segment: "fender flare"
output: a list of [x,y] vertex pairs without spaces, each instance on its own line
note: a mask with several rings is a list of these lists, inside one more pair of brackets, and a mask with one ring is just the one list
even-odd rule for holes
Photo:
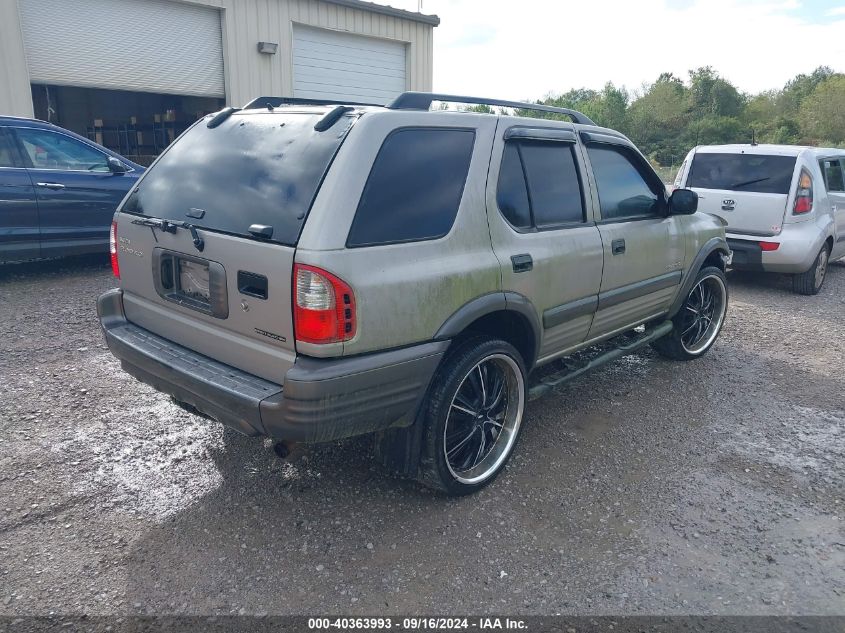
[[491,313],[503,311],[517,313],[526,319],[531,328],[534,342],[534,358],[524,359],[530,372],[539,352],[542,330],[537,311],[528,298],[518,293],[498,291],[477,297],[464,305],[447,318],[434,336],[434,340],[442,340],[454,338],[462,332],[472,323],[478,319]]
[[681,308],[686,297],[690,291],[695,280],[705,261],[712,253],[717,251],[725,257],[729,256],[730,250],[725,237],[714,237],[707,241],[700,249],[689,268],[686,276],[682,279],[679,291],[669,310],[668,318],[673,318]]

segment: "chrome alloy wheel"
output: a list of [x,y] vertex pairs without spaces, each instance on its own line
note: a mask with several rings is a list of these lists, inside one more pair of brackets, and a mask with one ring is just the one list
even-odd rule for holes
[[823,248],[817,259],[814,277],[815,288],[819,289],[823,283],[826,273],[828,262],[828,256],[827,249]]
[[483,481],[495,473],[507,457],[516,439],[523,414],[525,399],[524,379],[516,360],[505,354],[492,354],[474,365],[462,380],[451,402],[444,428],[443,447],[447,466],[452,476],[462,484],[472,485]]
[[709,275],[702,278],[696,285],[689,294],[683,308],[684,314],[681,328],[681,342],[685,351],[691,354],[698,354],[708,349],[718,335],[725,316],[727,305],[727,293],[724,283],[721,278],[715,275]]

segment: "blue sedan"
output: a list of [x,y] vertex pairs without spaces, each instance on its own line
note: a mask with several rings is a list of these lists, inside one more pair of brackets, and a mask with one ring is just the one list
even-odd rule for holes
[[0,116],[0,263],[4,262],[89,253],[107,253],[112,217],[118,204],[143,172],[143,167],[74,133],[49,123],[31,119]]

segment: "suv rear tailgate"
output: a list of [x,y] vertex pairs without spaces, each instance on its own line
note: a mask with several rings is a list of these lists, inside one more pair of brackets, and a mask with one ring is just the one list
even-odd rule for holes
[[[179,229],[175,235],[132,223],[133,215],[121,214],[118,219],[118,236],[121,285],[124,291],[124,310],[129,321],[192,350],[271,381],[281,383],[285,373],[293,364],[295,355],[291,309],[291,275],[295,248],[199,230],[205,244],[202,253],[197,251],[187,230]],[[224,302],[228,314],[207,314],[185,304],[161,285],[162,255],[205,260],[222,268],[225,279],[225,289],[218,300]],[[242,294],[238,286],[238,274],[242,271],[266,278],[266,300]]]
[[751,148],[748,153],[706,152],[696,152],[685,185],[699,194],[699,210],[723,217],[728,223],[727,232],[763,236],[773,236],[781,232],[796,164],[796,156],[753,154]]
[[307,110],[251,110],[218,117],[209,128],[207,119],[196,123],[159,158],[125,200],[117,215],[117,251],[127,320],[181,346],[279,385],[296,358],[292,316],[291,287],[295,250],[303,224],[327,170],[356,117],[344,115],[324,131],[315,130],[315,124],[325,116],[327,109]]

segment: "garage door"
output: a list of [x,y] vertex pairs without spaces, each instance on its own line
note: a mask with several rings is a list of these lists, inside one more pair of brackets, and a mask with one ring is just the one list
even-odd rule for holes
[[39,83],[186,95],[224,97],[224,90],[220,11],[211,8],[168,0],[19,0],[24,40],[31,82]]
[[294,25],[293,34],[293,63],[294,97],[332,99],[378,103],[386,103],[406,89],[406,48],[404,43],[365,37],[334,31]]

